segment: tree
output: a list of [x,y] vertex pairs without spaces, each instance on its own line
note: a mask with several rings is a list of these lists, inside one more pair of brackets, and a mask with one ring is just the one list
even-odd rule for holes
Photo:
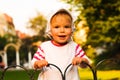
[[[44,32],[46,27],[46,23],[47,23],[47,21],[46,18],[40,13],[38,11],[37,16],[36,16],[30,19],[27,24],[27,28],[32,30],[34,35],[32,37],[27,37],[21,41],[23,41],[23,43],[25,43],[23,44],[25,46],[27,47],[28,46],[28,47],[31,45],[35,42],[41,41],[42,42],[42,41],[45,41],[46,38],[45,36],[45,32]],[[25,45],[24,44],[25,44]]]
[[101,52],[99,56],[95,57],[97,58],[96,60],[97,62],[105,58],[110,58],[114,56],[116,59],[115,54],[119,54],[120,56],[120,45],[119,47],[120,43],[120,1],[118,0],[66,0],[68,1],[63,0],[61,1],[65,1],[67,3],[72,5],[72,8],[70,9],[74,9],[74,5],[76,9],[76,11],[81,11],[81,12],[78,16],[78,18],[76,22],[82,21],[83,19],[86,20],[89,27],[89,31],[86,44],[83,46],[87,48],[85,49],[88,50],[88,46],[90,46],[95,49],[99,49],[97,48],[104,49],[103,52]]
[[27,28],[32,29],[32,31],[36,34],[34,35],[38,35],[43,38],[44,32],[46,25],[47,21],[43,15],[39,13],[38,13],[36,17],[32,18],[29,20],[27,26],[28,24]]
[[27,28],[31,30],[32,31],[34,35],[33,36],[29,36],[25,38],[24,38],[21,40],[22,42],[20,53],[25,53],[21,56],[27,56],[25,57],[26,61],[27,59],[28,54],[27,54],[30,50],[33,54],[36,49],[35,46],[38,46],[40,44],[33,45],[33,44],[47,40],[45,39],[47,38],[43,35],[45,35],[44,31],[46,26],[46,22],[47,22],[45,18],[42,14],[38,13],[37,16],[34,17],[29,20],[27,24]]

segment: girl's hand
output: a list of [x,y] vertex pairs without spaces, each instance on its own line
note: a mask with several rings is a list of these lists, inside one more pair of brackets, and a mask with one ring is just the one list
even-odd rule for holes
[[34,64],[34,68],[36,69],[40,68],[39,69],[43,68],[43,67],[48,65],[48,62],[44,59],[45,60],[40,60],[35,62]]
[[85,62],[89,64],[89,62],[86,58],[74,57],[72,61],[72,64],[75,65],[81,65],[79,66],[83,68],[87,67],[87,65],[81,62]]

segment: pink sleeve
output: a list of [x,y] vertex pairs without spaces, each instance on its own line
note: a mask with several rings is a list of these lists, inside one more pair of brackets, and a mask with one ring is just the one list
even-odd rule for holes
[[82,48],[81,48],[79,44],[76,46],[75,52],[75,56],[78,57],[82,57],[86,54],[85,53]]
[[45,59],[45,55],[43,49],[39,46],[37,51],[36,52],[33,57],[33,59],[40,60]]
[[76,54],[75,52],[75,57],[80,57],[85,58],[90,62],[88,63],[92,63],[92,61],[88,58],[83,50],[80,46],[81,45],[77,45],[75,50]]
[[44,52],[41,47],[38,47],[38,49],[34,55],[32,60],[31,63],[31,64],[34,69],[34,65],[35,61],[40,60],[41,60],[45,59],[45,55]]

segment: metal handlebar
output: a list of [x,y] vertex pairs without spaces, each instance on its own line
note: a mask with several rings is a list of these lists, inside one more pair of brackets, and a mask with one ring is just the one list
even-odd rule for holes
[[[19,67],[25,70],[27,73],[30,79],[30,80],[34,80],[34,74],[36,71],[35,69],[34,73],[30,73],[26,68],[20,65],[12,65],[10,66],[9,66],[3,70],[1,76],[0,75],[0,80],[4,80],[5,72],[10,68],[15,67]],[[66,73],[69,67],[73,65],[71,64],[69,64],[66,68],[63,74],[61,70],[58,66],[54,65],[56,64],[48,63],[48,68],[50,65],[53,66],[58,69],[61,75],[62,79],[62,80],[66,80]],[[96,72],[97,71],[93,69],[92,66],[85,62],[81,62],[84,64],[88,66],[92,72],[93,76],[94,79],[92,80],[97,80]]]
[[52,66],[56,67],[59,71],[61,75],[62,79],[62,80],[66,80],[66,75],[67,69],[73,64],[69,64],[66,68],[64,72],[64,75],[62,72],[60,68],[54,64],[48,63],[48,66],[52,65]]
[[[48,63],[48,67],[51,65],[57,68],[59,71],[62,77],[62,80],[66,80],[66,73],[69,67],[73,65],[71,64],[69,64],[66,68],[63,74],[61,70],[58,66],[57,66],[54,64]],[[87,64],[89,63],[83,62],[81,63],[84,64],[88,66],[92,72],[93,76],[93,79],[96,80],[97,80],[97,78],[96,74],[94,70],[91,66],[92,65]]]

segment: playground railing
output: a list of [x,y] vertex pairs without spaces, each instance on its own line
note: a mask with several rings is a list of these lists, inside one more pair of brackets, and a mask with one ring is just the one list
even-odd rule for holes
[[[1,70],[0,79],[0,80],[4,80],[5,74],[6,73],[8,69],[18,67],[24,69],[22,70],[26,70],[25,71],[29,77],[29,80],[35,80],[35,74],[36,70],[33,70],[33,72],[29,72],[29,69],[26,68],[20,65],[12,65],[10,66],[9,66],[4,69],[0,69]],[[98,65],[94,66],[94,67],[89,64],[88,64],[84,62],[83,63],[87,65],[91,71],[93,76],[93,80],[98,80],[97,75],[97,71],[100,65],[101,65],[105,62],[107,61],[117,63],[119,62],[115,59],[107,59],[103,60],[96,64]],[[51,63],[50,64],[49,62],[48,67],[51,66],[56,67],[59,71],[61,74],[62,80],[66,80],[66,72],[69,67],[73,65],[71,64],[69,64],[66,68],[64,73],[63,74],[59,67]]]

